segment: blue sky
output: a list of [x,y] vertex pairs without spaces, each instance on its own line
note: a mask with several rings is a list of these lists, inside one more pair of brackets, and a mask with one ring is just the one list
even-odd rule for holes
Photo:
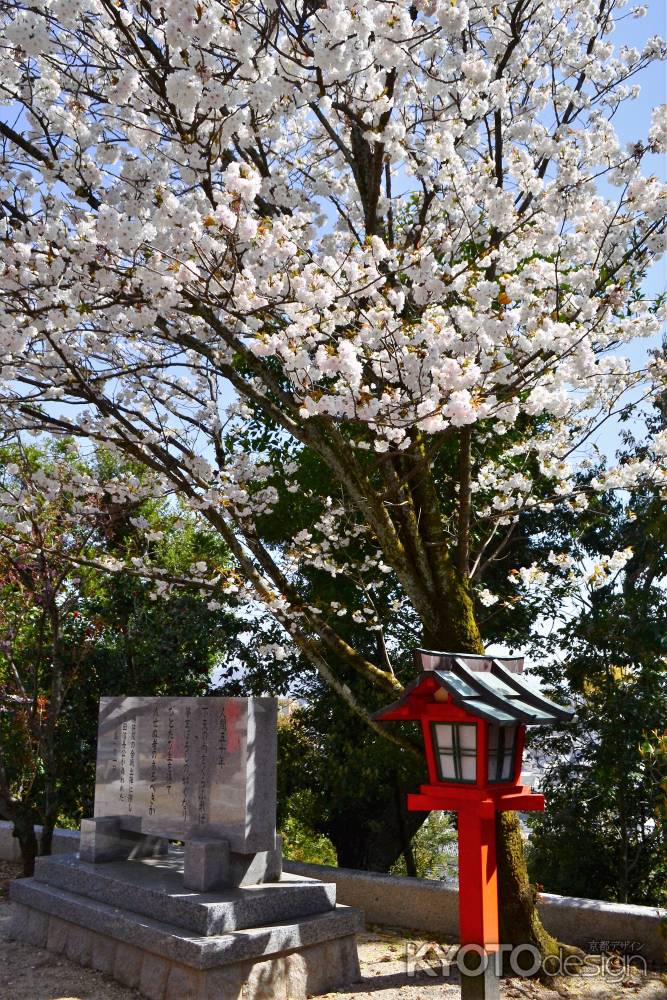
[[[652,108],[667,101],[667,71],[664,63],[654,63],[638,80],[642,87],[642,91],[638,99],[623,106],[615,120],[616,126],[621,136],[629,142],[646,134],[649,128]],[[626,17],[618,27],[613,40],[616,46],[626,44],[640,48],[647,39],[654,35],[667,36],[667,5],[664,0],[649,0],[647,17],[636,19],[630,16]],[[667,177],[667,164],[665,158],[653,157],[652,169]]]
[[[638,99],[623,104],[613,121],[620,137],[625,142],[630,143],[646,138],[651,122],[651,114],[654,107],[667,102],[667,64],[655,62],[632,82],[640,85],[642,89]],[[629,14],[620,23],[612,40],[617,48],[627,44],[640,49],[649,37],[656,35],[667,38],[667,0],[649,0],[647,17],[636,19]],[[590,440],[611,459],[619,444],[618,426],[610,421]],[[655,297],[667,289],[667,258],[663,258],[661,262],[653,267],[646,278],[645,290],[649,296]],[[637,341],[623,349],[637,367],[643,362],[649,350],[660,345],[660,338]],[[654,173],[667,181],[667,156],[652,155],[647,158],[643,169],[647,173]]]
[[[630,142],[646,136],[650,125],[652,108],[667,102],[667,63],[654,63],[638,79],[642,89],[639,99],[622,106],[615,120],[616,127],[623,140]],[[648,15],[644,19],[625,18],[617,30],[615,43],[632,45],[639,48],[650,36],[657,35],[667,38],[667,2],[663,0],[650,0]],[[652,272],[647,286],[652,292],[663,291],[667,285],[667,257]],[[650,170],[667,181],[667,156],[652,155],[648,162]]]

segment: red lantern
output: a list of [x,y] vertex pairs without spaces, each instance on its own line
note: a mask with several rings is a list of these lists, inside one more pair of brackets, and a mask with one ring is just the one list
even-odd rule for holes
[[[520,782],[526,726],[571,720],[574,711],[559,706],[533,691],[520,679],[524,658],[501,658],[415,650],[415,661],[421,671],[399,700],[373,716],[380,721],[418,721],[422,726],[429,780],[418,793],[408,795],[408,808],[415,811],[452,810],[458,814],[460,944],[477,946],[489,955],[499,948],[495,821],[497,811],[544,810],[544,798]],[[484,975],[462,978],[462,996],[490,1000],[498,996],[498,985],[491,962]]]

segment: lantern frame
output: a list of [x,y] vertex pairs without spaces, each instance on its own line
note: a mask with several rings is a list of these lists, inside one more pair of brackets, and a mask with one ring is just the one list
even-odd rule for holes
[[[414,658],[423,671],[406,687],[401,699],[373,715],[376,721],[417,721],[421,724],[429,782],[421,786],[420,792],[408,795],[408,808],[413,809],[459,809],[462,802],[478,801],[483,812],[544,809],[544,798],[520,782],[524,751],[526,726],[564,721],[572,719],[572,710],[556,704],[530,688],[519,676],[523,668],[523,658],[456,654],[418,649]],[[475,779],[463,780],[445,776],[441,768],[434,726],[440,724],[476,726],[477,753]],[[501,755],[501,778],[490,772],[490,726],[498,726],[498,732],[511,730],[515,734],[509,778],[502,778],[505,755]],[[499,752],[500,738],[497,749],[491,748],[495,758]]]
[[[572,720],[574,710],[557,705],[528,687],[518,676],[523,670],[523,659],[462,654],[416,649],[415,660],[420,673],[406,688],[399,700],[374,714],[375,721],[414,721],[421,723],[429,782],[407,798],[409,811],[452,810],[458,813],[459,875],[459,920],[460,944],[479,946],[487,954],[499,951],[498,886],[496,855],[496,813],[504,810],[544,810],[544,797],[520,783],[526,726]],[[437,726],[451,725],[452,770],[457,774],[455,727],[475,726],[475,780],[457,780],[443,774]],[[499,1000],[498,971],[485,964],[482,972],[462,974],[461,984],[463,1000]],[[513,731],[512,762],[505,780],[505,734]],[[495,770],[490,771],[490,753],[494,754]],[[491,728],[497,726],[497,738]]]

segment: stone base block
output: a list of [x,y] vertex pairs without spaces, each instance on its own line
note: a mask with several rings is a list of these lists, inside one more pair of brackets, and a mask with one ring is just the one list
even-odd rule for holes
[[273,883],[227,888],[206,892],[194,892],[183,883],[183,851],[173,850],[168,857],[94,864],[82,861],[75,855],[37,858],[34,881],[93,900],[150,917],[158,916],[161,921],[203,936],[215,935],[275,923],[290,923],[297,919],[333,910],[336,901],[335,885],[299,876],[284,876]]
[[191,838],[185,842],[184,856],[183,885],[198,892],[207,892],[221,887],[235,888],[266,883],[274,883],[280,880],[282,872],[282,840],[276,837],[276,845],[273,849],[246,854],[232,851],[228,842],[218,839]]
[[94,863],[121,860],[167,856],[170,841],[153,836],[147,836],[122,826],[120,817],[106,817],[95,819],[84,819],[81,824],[80,845],[79,853],[82,860]]
[[[235,862],[241,879],[249,866],[252,885],[196,893],[183,882],[188,852],[173,850],[166,856],[92,864],[74,855],[38,859],[34,878],[14,881],[9,892],[16,911],[9,935],[106,973],[150,1000],[297,1000],[338,989],[359,978],[355,933],[362,927],[361,911],[335,905],[335,886],[292,874],[272,883],[256,884],[255,880],[276,858],[238,855]],[[218,862],[207,853],[211,842],[203,842],[198,862],[205,882]],[[233,852],[226,855],[229,869]]]
[[194,967],[175,960],[167,954],[159,954],[50,913],[41,912],[30,906],[15,901],[15,911],[10,932],[11,936],[66,956],[79,963],[110,974],[125,986],[136,990],[148,1000],[301,1000],[348,985],[359,978],[359,967],[354,933],[349,933],[304,945],[210,967]]
[[186,842],[184,856],[183,884],[185,888],[192,889],[198,892],[206,892],[223,884],[227,879],[229,867],[229,843],[223,840],[209,840],[201,838],[191,838]]
[[226,877],[226,884],[232,887],[239,887],[279,882],[281,878],[283,861],[282,854],[282,839],[277,836],[275,848],[250,854],[230,851],[229,858],[229,865]]

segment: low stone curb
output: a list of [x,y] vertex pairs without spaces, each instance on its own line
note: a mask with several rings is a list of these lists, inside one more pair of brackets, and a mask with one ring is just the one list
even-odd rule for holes
[[[414,929],[450,937],[456,941],[458,934],[458,887],[443,882],[286,861],[284,871],[336,883],[337,900],[342,903],[361,909],[367,922]],[[545,928],[558,939],[588,951],[622,949],[643,957],[649,965],[667,965],[667,909],[663,908],[616,903],[542,893],[538,906]]]

